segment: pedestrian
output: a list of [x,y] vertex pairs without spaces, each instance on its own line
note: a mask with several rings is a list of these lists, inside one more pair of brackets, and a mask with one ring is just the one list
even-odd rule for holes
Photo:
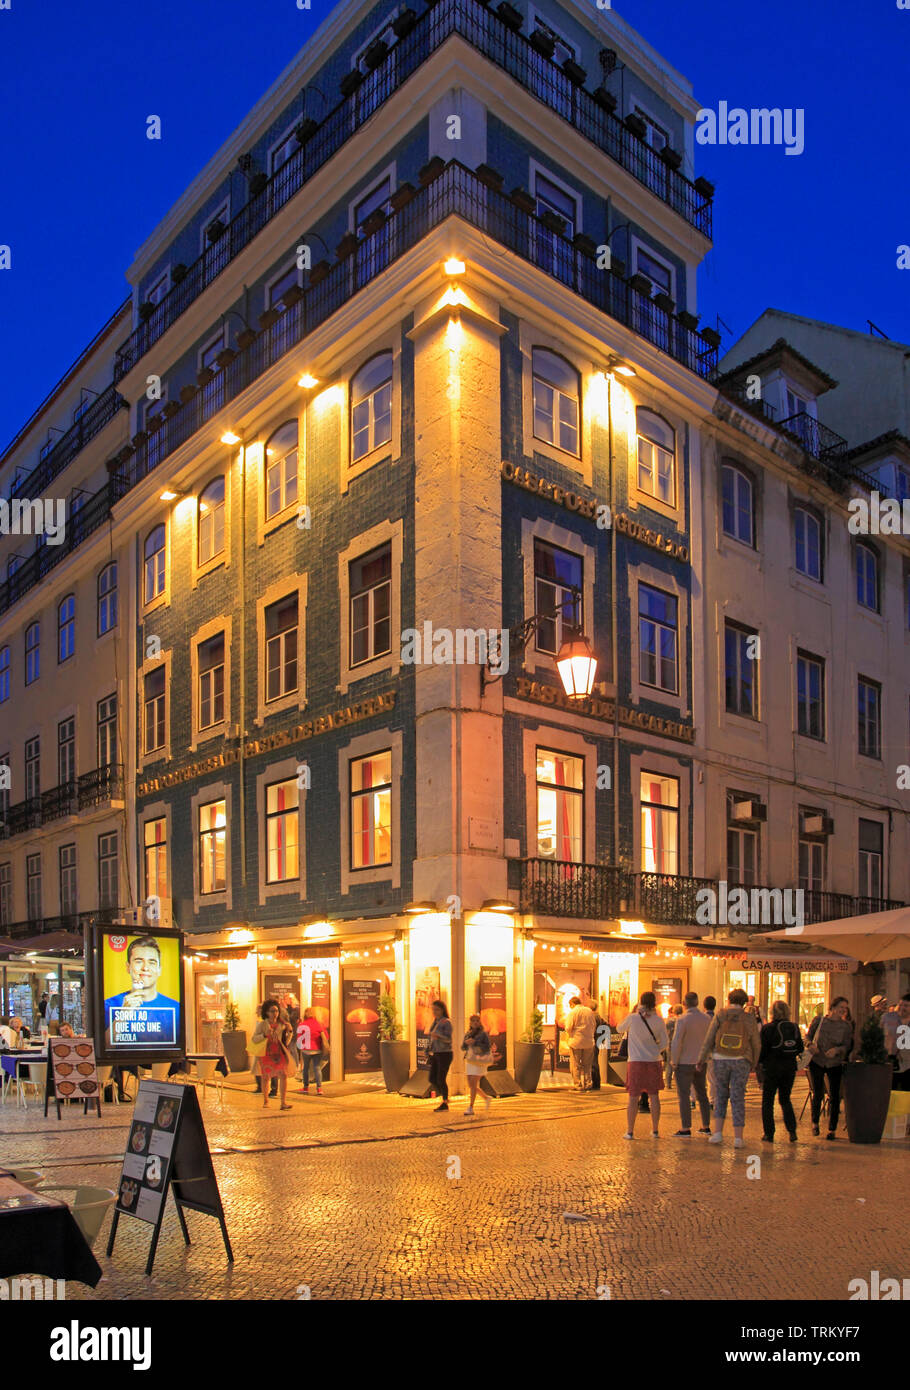
[[756,1074],[762,1086],[762,1101],[763,1141],[773,1143],[775,1133],[774,1102],[777,1095],[791,1144],[797,1140],[797,1121],[790,1098],[797,1071],[798,1060],[804,1050],[805,1044],[798,1025],[792,1021],[789,1005],[786,1000],[777,1000],[772,1004],[771,1019],[761,1028],[760,1039],[761,1047]]
[[760,1010],[756,1003],[754,995],[748,995],[745,1007],[745,1012],[755,1017],[760,1028],[762,1025],[762,1018]]
[[848,1017],[849,1011],[846,997],[840,996],[833,1001],[829,1010],[820,1020],[808,1045],[811,1058],[808,1068],[812,1093],[811,1104],[812,1132],[815,1137],[820,1135],[819,1123],[826,1084],[829,1098],[829,1124],[826,1139],[835,1140],[840,1109],[840,1097],[844,1063],[848,1060],[854,1045],[854,1028]]
[[870,1001],[870,1007],[872,1011],[882,1023],[883,1017],[888,1010],[888,1003],[887,996],[882,994],[875,994]]
[[46,1019],[48,1004],[48,994],[45,990],[41,995],[38,1006],[38,1011],[42,1020]]
[[697,1067],[701,1046],[711,1025],[708,1016],[698,1008],[698,994],[690,991],[684,998],[685,1010],[676,1021],[670,1047],[670,1056],[674,1068],[681,1126],[674,1137],[691,1137],[692,1108],[690,1093],[694,1088],[702,1122],[699,1133],[710,1134],[710,1105],[707,1092],[705,1071]]
[[700,1049],[699,1066],[704,1065],[710,1056],[714,1064],[715,1090],[713,1130],[708,1143],[721,1145],[728,1101],[732,1111],[735,1149],[742,1147],[745,1121],[745,1092],[751,1070],[758,1060],[760,1049],[759,1029],[754,1015],[744,1012],[749,998],[743,990],[737,988],[728,993],[728,1007],[716,1012]]
[[429,1056],[430,1060],[429,1081],[432,1092],[441,1098],[440,1104],[435,1107],[434,1111],[448,1111],[448,1087],[446,1078],[453,1058],[453,1030],[447,1007],[442,1000],[434,1000],[432,1004],[434,1021],[429,1032]]
[[329,1045],[328,1031],[317,1017],[312,1007],[307,1007],[297,1027],[296,1038],[297,1047],[302,1059],[302,1074],[303,1086],[299,1094],[309,1094],[309,1078],[311,1070],[316,1087],[316,1094],[322,1096],[322,1073],[324,1061]]
[[609,1031],[606,1020],[599,1014],[599,1010],[595,1006],[594,1011],[595,1035],[595,1045],[590,1075],[591,1079],[591,1090],[601,1090],[600,1057],[600,1052],[607,1044],[605,1040],[609,1037]]
[[[462,1050],[465,1054],[465,1063],[469,1089],[469,1105],[463,1114],[473,1118],[478,1087],[492,1059],[490,1039],[478,1014],[471,1014],[469,1021],[469,1026],[462,1043]],[[490,1098],[486,1092],[482,1092],[486,1110],[490,1107]]]
[[633,1140],[639,1095],[645,1094],[649,1097],[652,1122],[652,1137],[658,1137],[663,1069],[661,1054],[668,1046],[666,1026],[656,1009],[656,998],[653,992],[647,991],[641,994],[638,1008],[618,1025],[618,1030],[628,1035],[628,1064],[626,1086],[628,1094],[626,1140]]
[[591,1071],[593,1058],[595,1051],[595,1017],[593,1011],[581,1001],[580,997],[576,995],[569,1000],[570,1008],[565,1021],[565,1032],[569,1050],[571,1075],[575,1090],[585,1091],[591,1089]]
[[670,1007],[666,1023],[669,1046],[665,1058],[665,1085],[668,1090],[672,1089],[673,1081],[672,1045],[676,1023],[683,1013],[683,1005],[674,1005]]
[[266,1040],[266,1050],[259,1059],[263,1107],[267,1109],[269,1098],[269,1084],[273,1077],[277,1080],[280,1111],[292,1108],[286,1101],[287,1075],[294,1072],[294,1064],[289,1049],[291,1039],[289,1026],[281,1020],[279,1003],[274,999],[269,999],[262,1004],[261,1017],[252,1036],[253,1043]]
[[885,1014],[882,1020],[883,1028],[887,1019],[888,1025],[885,1029],[886,1048],[894,1068],[894,1074],[892,1080],[892,1091],[910,1091],[910,1012],[910,993],[902,995],[895,1010]]
[[[709,1058],[706,1065],[706,1087],[712,1109],[714,1104],[716,1092],[713,1063]],[[703,1010],[709,1021],[714,1019],[717,1001],[714,996],[709,995],[704,997]]]

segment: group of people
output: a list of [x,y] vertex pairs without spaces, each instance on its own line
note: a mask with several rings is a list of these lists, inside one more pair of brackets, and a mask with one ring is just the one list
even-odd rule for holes
[[251,1070],[257,1079],[255,1089],[261,1091],[264,1107],[268,1107],[269,1099],[278,1097],[280,1110],[290,1110],[286,1095],[288,1078],[297,1076],[299,1061],[303,1084],[299,1094],[309,1095],[311,1074],[317,1096],[323,1095],[322,1076],[324,1063],[329,1054],[329,1032],[318,1018],[313,1008],[307,1007],[294,1030],[288,1011],[283,1010],[276,999],[268,999],[260,1006],[260,1017],[251,1039],[253,1058]]
[[[447,1078],[454,1054],[453,1026],[445,1003],[441,999],[432,1002],[433,1021],[428,1035],[429,1079],[431,1097],[440,1099],[434,1111],[449,1111]],[[475,1118],[475,1105],[480,1084],[492,1060],[491,1041],[479,1014],[470,1015],[469,1024],[461,1045],[461,1050],[465,1055],[465,1067],[469,1090],[469,1103],[463,1114],[471,1119]],[[485,1091],[480,1091],[488,1112],[491,1098]]]

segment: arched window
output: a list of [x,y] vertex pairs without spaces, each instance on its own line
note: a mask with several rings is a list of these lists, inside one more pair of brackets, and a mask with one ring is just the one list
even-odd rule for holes
[[117,625],[118,615],[117,586],[117,564],[113,561],[100,572],[97,583],[97,628],[99,636],[109,631]]
[[165,591],[165,555],[166,535],[165,526],[162,522],[152,530],[146,538],[144,550],[144,602],[148,604]]
[[640,490],[671,506],[676,504],[676,479],[675,434],[673,429],[663,418],[644,408],[638,408],[637,412],[638,486]]
[[198,563],[202,565],[212,560],[225,549],[225,480],[223,475],[210,482],[200,496],[198,515]]
[[879,594],[878,555],[868,544],[859,543],[856,547],[856,566],[857,602],[862,606],[873,611],[879,611]]
[[58,663],[64,662],[74,654],[75,626],[75,598],[71,593],[63,599],[58,606]]
[[265,447],[266,515],[267,519],[277,515],[298,502],[298,423],[290,420],[277,429],[268,440]]
[[25,684],[29,685],[38,679],[40,674],[40,623],[34,622],[25,631]]
[[533,432],[535,437],[552,444],[574,455],[579,456],[580,375],[566,359],[546,349],[535,347],[532,351]]
[[0,649],[0,703],[7,701],[10,696],[10,650],[8,645]]
[[391,350],[376,355],[362,366],[351,381],[351,457],[353,464],[391,439],[392,370],[393,358]]
[[821,582],[823,569],[823,534],[821,521],[814,512],[802,507],[795,507],[794,512],[794,532],[795,564],[797,571],[814,580]]
[[754,515],[753,484],[748,475],[736,466],[726,463],[722,467],[722,528],[724,533],[750,546],[754,546]]

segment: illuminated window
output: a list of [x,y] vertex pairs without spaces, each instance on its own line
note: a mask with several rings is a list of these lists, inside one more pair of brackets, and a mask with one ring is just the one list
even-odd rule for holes
[[147,605],[164,592],[165,584],[165,553],[166,535],[165,526],[162,522],[147,535],[144,548],[144,600]]
[[165,744],[165,731],[166,721],[165,668],[162,664],[144,676],[144,727],[145,731],[144,748],[146,754],[163,749]]
[[579,452],[580,379],[575,368],[561,356],[542,348],[534,348],[532,352],[533,436],[576,456]]
[[356,462],[378,447],[391,441],[392,352],[388,351],[375,356],[360,369],[351,381],[351,462]]
[[391,750],[386,750],[350,761],[350,794],[351,866],[353,870],[392,863],[391,822]]
[[152,820],[146,821],[144,825],[145,897],[168,897],[167,838],[167,825],[166,818],[162,817]]
[[281,426],[268,440],[265,447],[266,497],[266,517],[270,519],[296,503],[298,499],[298,426],[296,421],[290,421]]
[[638,443],[638,486],[641,491],[671,506],[675,505],[676,497],[675,466],[675,432],[661,417],[648,410],[640,408],[636,411]]
[[205,894],[223,891],[226,885],[226,826],[225,801],[221,799],[201,806],[199,810],[199,843],[200,893]]
[[640,776],[641,828],[641,872],[674,875],[678,873],[679,795],[679,779],[642,771]]
[[297,780],[293,778],[266,786],[267,882],[272,883],[298,879],[299,875],[299,790]]
[[211,481],[201,495],[199,500],[198,523],[198,563],[202,565],[212,560],[225,549],[225,478],[221,476]]
[[537,857],[577,863],[583,861],[584,767],[581,758],[538,747],[536,754],[537,810]]

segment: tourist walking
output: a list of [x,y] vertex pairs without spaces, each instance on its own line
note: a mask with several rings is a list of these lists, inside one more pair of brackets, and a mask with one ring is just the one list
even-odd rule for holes
[[804,1050],[805,1044],[798,1025],[792,1021],[789,1005],[784,999],[773,1002],[770,1021],[762,1027],[760,1035],[761,1048],[756,1072],[762,1087],[762,1101],[763,1141],[773,1143],[775,1131],[774,1108],[775,1097],[778,1096],[785,1126],[791,1142],[797,1141],[797,1121],[790,1098],[797,1071],[798,1060]]
[[841,996],[834,1000],[828,1012],[821,1018],[807,1047],[811,1057],[808,1068],[812,1092],[811,1103],[812,1135],[819,1136],[821,1110],[827,1084],[829,1104],[828,1140],[835,1140],[840,1109],[840,1102],[843,1067],[854,1047],[854,1026],[849,1020],[849,1011],[846,998]]
[[647,991],[641,994],[639,1007],[618,1025],[618,1030],[628,1035],[628,1063],[626,1085],[628,1095],[626,1140],[633,1140],[639,1096],[645,1095],[649,1097],[653,1137],[658,1137],[663,1069],[661,1055],[668,1046],[666,1026],[656,1009],[656,998],[653,992]]
[[303,1085],[300,1094],[309,1095],[310,1071],[316,1087],[316,1095],[322,1095],[322,1074],[324,1062],[328,1053],[329,1043],[328,1031],[317,1017],[312,1007],[306,1007],[303,1016],[297,1026],[296,1035],[297,1048],[301,1058]]
[[715,1090],[713,1130],[708,1143],[721,1145],[728,1102],[732,1111],[734,1147],[742,1148],[745,1119],[745,1093],[750,1072],[757,1062],[760,1051],[759,1029],[754,1015],[744,1011],[749,998],[742,989],[733,989],[728,996],[728,1007],[716,1012],[700,1049],[699,1066],[704,1065],[710,1057],[714,1065]]
[[684,1011],[676,1021],[670,1047],[670,1055],[674,1070],[680,1116],[680,1128],[675,1135],[679,1137],[691,1137],[692,1107],[690,1093],[694,1089],[702,1122],[699,1133],[710,1134],[711,1111],[706,1086],[706,1072],[697,1067],[702,1043],[711,1025],[709,1017],[698,1009],[698,993],[690,992],[684,996]]
[[591,1089],[591,1071],[595,1048],[595,1015],[589,1007],[583,1004],[579,996],[573,996],[570,1000],[570,1009],[565,1021],[565,1033],[569,1050],[571,1075],[575,1089],[583,1091]]
[[672,1046],[675,1027],[678,1019],[684,1012],[682,1005],[675,1005],[670,1007],[666,1023],[669,1045],[665,1057],[665,1083],[667,1090],[672,1089],[674,1069],[672,1059]]
[[[469,1090],[469,1103],[464,1115],[473,1118],[477,1093],[480,1082],[492,1060],[491,1042],[478,1014],[472,1014],[469,1020],[469,1026],[462,1043],[462,1050],[465,1054],[465,1064]],[[481,1092],[487,1111],[490,1106],[490,1098],[485,1092]]]
[[269,1084],[274,1077],[277,1081],[280,1111],[292,1108],[286,1101],[287,1076],[295,1070],[289,1047],[291,1036],[289,1026],[281,1020],[279,1003],[271,998],[262,1005],[260,1020],[257,1024],[252,1037],[253,1044],[265,1040],[266,1045],[264,1053],[259,1057],[263,1107],[267,1109],[269,1100]]
[[440,1103],[435,1107],[435,1111],[448,1111],[448,1093],[447,1076],[453,1057],[453,1029],[446,1005],[442,1000],[434,1000],[432,1004],[434,1021],[429,1032],[429,1083],[432,1091],[441,1098]]
[[[715,1086],[713,1061],[708,1059],[705,1073],[707,1094],[713,1111],[715,1096]],[[703,1001],[702,1008],[709,1021],[714,1019],[717,1005],[715,996],[707,995]]]

